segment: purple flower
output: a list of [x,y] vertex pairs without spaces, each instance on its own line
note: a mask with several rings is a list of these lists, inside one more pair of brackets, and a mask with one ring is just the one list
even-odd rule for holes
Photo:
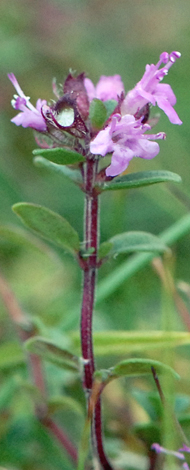
[[[176,98],[170,85],[166,84],[162,84],[158,83],[167,75],[169,69],[181,55],[179,52],[175,51],[170,54],[170,56],[167,52],[163,52],[160,56],[160,59],[156,65],[152,64],[146,66],[145,72],[142,78],[136,85],[133,89],[128,92],[121,106],[121,113],[124,114],[133,114],[133,115],[146,105],[147,103],[151,103],[154,107],[157,104],[165,113],[173,124],[183,124],[173,107],[176,103]],[[159,68],[162,63],[165,65],[161,68]]]
[[[154,158],[159,152],[159,145],[155,142],[150,141],[154,139],[165,139],[165,135],[163,132],[151,135],[144,133],[152,127],[147,123],[149,112],[149,104],[158,105],[166,114],[171,122],[177,124],[183,124],[173,107],[176,102],[176,98],[169,84],[160,84],[159,82],[163,79],[174,62],[180,57],[180,53],[175,51],[170,54],[163,52],[157,65],[147,65],[145,73],[142,78],[132,90],[128,92],[124,100],[121,99],[118,106],[119,114],[112,115],[105,128],[99,132],[91,142],[90,147],[91,154],[99,154],[103,156],[113,152],[112,157],[111,164],[106,170],[106,175],[114,177],[118,175],[126,169],[130,161],[134,157],[138,157],[148,159]],[[103,100],[113,98],[112,93],[118,97],[124,90],[123,85],[119,76],[107,77],[101,77],[96,89],[90,80],[86,79],[85,85],[90,100],[96,97]],[[163,62],[164,67],[159,68]],[[118,90],[117,87],[117,79],[118,81]]]
[[112,76],[101,76],[100,79],[95,87],[93,83],[90,79],[86,78],[84,79],[84,83],[87,93],[89,100],[90,101],[91,101],[95,98],[96,98],[103,101],[110,100],[117,100],[118,102],[118,95],[119,97],[123,91],[124,93],[124,86],[121,79],[120,75],[116,75]]
[[[155,443],[150,447],[154,450],[159,454],[159,453],[163,453],[168,455],[172,455],[180,460],[185,460],[185,457],[183,453],[181,452],[190,452],[190,448],[184,444],[183,443],[183,447],[178,450],[180,451],[173,451],[165,448],[161,446],[157,443]],[[186,470],[190,470],[189,465],[188,466],[187,462],[184,462],[182,466],[183,469]]]
[[18,95],[15,94],[13,99],[11,103],[14,109],[21,111],[22,112],[18,114],[10,121],[17,125],[17,126],[21,125],[25,128],[30,127],[41,132],[46,131],[46,123],[41,113],[42,105],[47,104],[45,100],[38,99],[36,105],[36,109],[30,102],[30,98],[25,95],[19,85],[16,78],[13,73],[10,74],[8,74],[8,77],[17,91]]
[[190,453],[190,447],[189,447],[185,444],[183,444],[183,447],[178,450],[181,452],[186,452]]
[[112,117],[111,122],[104,130],[100,131],[90,145],[90,149],[91,153],[104,156],[108,153],[113,152],[111,164],[106,170],[106,176],[115,176],[123,172],[127,167],[130,161],[134,157],[139,157],[147,159],[153,159],[159,152],[159,145],[155,142],[151,142],[152,139],[165,139],[165,134],[163,133],[153,134],[155,135],[148,134],[146,135],[143,133],[151,128],[148,124],[142,124],[141,120],[136,120],[134,116],[128,114],[121,117],[118,113]]
[[190,470],[189,465],[188,466],[187,462],[184,462],[182,466],[184,470]]
[[159,454],[159,453],[163,453],[168,455],[172,455],[181,460],[184,460],[185,458],[183,454],[181,453],[180,452],[180,448],[178,452],[171,450],[167,449],[161,446],[157,443],[155,443],[150,447],[154,450]]

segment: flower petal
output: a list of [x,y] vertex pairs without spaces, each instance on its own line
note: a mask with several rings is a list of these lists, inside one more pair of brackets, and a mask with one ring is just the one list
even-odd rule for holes
[[162,98],[158,97],[157,99],[157,103],[161,110],[162,109],[168,117],[171,123],[181,125],[182,123],[178,115],[171,105],[167,99]]
[[156,142],[149,141],[148,139],[138,139],[134,145],[133,146],[135,156],[138,157],[146,159],[151,159],[155,157],[159,153],[160,147],[159,149],[159,144]]
[[25,128],[27,127],[31,127],[36,130],[41,131],[41,132],[46,131],[47,127],[46,126],[46,122],[41,113],[42,105],[46,104],[46,100],[37,99],[36,108],[29,102],[30,98],[26,96],[20,87],[16,78],[13,73],[9,74],[8,73],[8,77],[12,83],[16,90],[19,96],[15,95],[11,103],[14,109],[22,111],[18,115],[14,117],[11,121],[18,126],[21,125]]
[[123,91],[124,93],[124,86],[122,81],[120,75],[116,75],[112,76],[102,76],[97,84],[96,89],[96,97],[101,100],[103,101],[112,100],[118,100],[118,95],[119,97]]
[[86,89],[88,97],[90,102],[96,97],[96,93],[94,84],[93,83],[89,78],[85,78],[84,81],[84,85]]
[[[133,89],[128,92],[121,106],[121,113],[123,114],[130,113],[134,115],[147,104],[150,103],[154,106],[157,104],[166,114],[171,122],[178,125],[182,123],[177,114],[172,108],[176,103],[176,98],[170,85],[166,84],[162,84],[158,83],[167,75],[169,69],[180,55],[181,54],[175,51],[170,54],[164,52],[161,54],[160,59],[156,65],[152,64],[151,65],[147,64],[146,67],[145,72],[142,78],[136,85]],[[159,68],[162,63],[164,63],[164,67]]]
[[104,130],[100,131],[97,135],[94,140],[91,141],[90,145],[90,149],[91,153],[95,154],[99,154],[103,156],[104,156],[108,153],[113,151],[113,144],[110,133],[110,126],[109,126]]
[[111,162],[110,166],[106,168],[106,174],[107,176],[111,176],[113,177],[118,175],[124,171],[126,170],[130,161],[134,156],[134,152],[130,149],[126,147],[127,148],[120,147],[116,148],[112,156]]
[[116,75],[112,76],[101,76],[100,79],[95,87],[91,80],[87,78],[84,79],[84,83],[88,96],[90,102],[91,100],[95,98],[99,99],[103,101],[112,100],[117,100],[118,102],[118,95],[119,97],[123,91],[124,93],[124,86],[122,81],[120,75]]
[[178,459],[183,460],[185,459],[184,455],[179,452],[178,452],[171,450],[165,448],[161,446],[157,443],[153,443],[155,444],[152,444],[151,448],[157,452],[158,453],[163,453],[168,455],[172,455],[178,458]]

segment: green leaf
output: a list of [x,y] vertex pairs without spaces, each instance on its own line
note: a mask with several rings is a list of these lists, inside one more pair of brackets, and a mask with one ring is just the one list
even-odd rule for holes
[[112,181],[108,181],[103,183],[99,183],[99,185],[103,191],[108,190],[128,189],[140,187],[163,182],[177,182],[177,183],[181,182],[181,177],[173,172],[159,170],[161,171],[147,171],[129,174],[114,178]]
[[70,168],[66,166],[57,164],[47,160],[48,159],[39,156],[34,158],[34,165],[40,168],[44,168],[52,172],[68,178],[74,182],[78,184],[82,184],[82,178],[81,174],[79,170],[73,170]]
[[154,422],[149,422],[147,423],[138,423],[134,425],[133,424],[132,430],[133,434],[137,436],[137,438],[144,442],[146,442],[146,446],[151,449],[151,445],[155,442],[159,442],[161,441],[161,437],[160,424],[158,424]]
[[89,117],[93,128],[94,127],[96,129],[101,129],[103,125],[107,118],[107,112],[106,108],[101,100],[95,98],[91,101],[90,106],[89,113]]
[[[118,266],[99,283],[96,296],[96,304],[115,292],[120,285],[136,273],[150,262],[154,258],[155,254],[153,253],[139,253],[133,255]],[[159,235],[162,241],[169,246],[178,241],[182,237],[189,233],[190,229],[190,214],[188,213],[177,221],[172,225],[161,233]]]
[[15,395],[15,392],[18,388],[18,386],[14,376],[9,377],[11,378],[6,379],[6,381],[5,383],[1,383],[0,394],[0,411],[2,410],[4,413],[7,406],[8,408],[12,399]]
[[79,360],[77,356],[75,356],[66,350],[58,346],[51,341],[45,339],[41,337],[35,337],[30,339],[25,342],[25,346],[26,350],[37,355],[46,360],[53,363],[62,368],[73,371],[79,371]]
[[118,104],[119,103],[115,100],[106,100],[108,101],[104,101],[104,105],[107,111],[107,119],[108,119],[110,115],[114,112],[115,109]]
[[[170,332],[160,331],[105,331],[103,332],[95,332],[93,336],[94,343],[95,355],[100,356],[119,355],[125,355],[133,352],[144,351],[167,348],[173,348],[181,345],[190,344],[190,333],[186,332],[168,331]],[[79,352],[80,350],[80,338],[78,332],[71,332],[70,337],[72,341],[74,351]]]
[[113,367],[107,370],[100,370],[95,372],[94,375],[95,380],[102,382],[105,386],[113,380],[124,376],[127,377],[139,376],[143,375],[152,374],[152,368],[153,366],[158,374],[164,373],[168,373],[172,374],[175,378],[179,378],[179,375],[169,366],[164,364],[159,361],[147,359],[141,359],[134,358],[130,359],[124,360],[120,362]]
[[50,161],[55,162],[53,163],[64,165],[68,165],[86,161],[86,159],[79,153],[75,151],[69,149],[63,148],[54,148],[50,149],[37,149],[33,150],[33,154],[36,156],[40,156],[45,158]]
[[105,244],[103,244],[103,248],[100,247],[100,253],[99,258],[101,253],[105,251],[105,247],[108,250],[108,244],[110,244],[110,249],[107,253],[108,256],[113,256],[120,253],[129,253],[137,251],[142,251],[140,252],[149,251],[155,251],[161,253],[168,250],[167,246],[156,236],[146,232],[138,231],[140,232],[134,231],[130,231],[132,232],[127,232],[117,235],[113,237]]
[[59,396],[51,398],[48,402],[48,413],[53,414],[57,412],[59,412],[63,410],[67,410],[72,411],[77,414],[81,416],[85,415],[84,414],[83,408],[79,402],[68,396]]
[[14,226],[9,225],[5,226],[0,226],[0,243],[13,245],[14,248],[16,246],[30,248],[33,250],[36,250],[46,254],[52,258],[55,259],[55,252],[52,251],[49,246],[42,241],[40,240],[32,234],[23,229]]
[[19,343],[13,341],[11,342],[7,342],[1,345],[0,348],[0,370],[4,370],[13,368],[18,366],[19,365],[24,363],[24,356],[23,351]]
[[13,210],[21,219],[25,225],[34,231],[34,232],[55,244],[72,252],[79,252],[79,238],[77,233],[68,222],[67,220],[62,217],[58,214],[44,207],[38,205],[27,203],[18,203],[13,206]]
[[110,252],[113,248],[113,243],[112,243],[109,241],[105,242],[104,242],[100,245],[98,253],[99,259],[101,259],[107,256],[108,255],[110,255]]

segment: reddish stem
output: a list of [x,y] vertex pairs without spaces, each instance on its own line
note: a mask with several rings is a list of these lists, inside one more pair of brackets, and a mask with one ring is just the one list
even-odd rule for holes
[[54,436],[60,443],[70,456],[74,463],[76,464],[77,462],[78,457],[76,448],[75,447],[67,436],[67,435],[63,430],[63,428],[58,427],[56,423],[49,418],[45,418],[47,419],[42,420],[42,422],[47,429],[49,429]]
[[[13,323],[16,325],[20,339],[23,342],[35,335],[35,330],[30,324],[27,320],[24,313],[20,307],[16,298],[9,285],[2,275],[0,275],[0,295]],[[55,437],[60,443],[71,458],[76,464],[77,460],[77,450],[64,431],[57,426],[51,419],[46,416],[47,412],[47,408],[46,403],[42,401],[43,402],[36,402],[35,409],[36,416],[43,424],[47,428],[48,428]],[[31,371],[31,375],[34,383],[40,392],[43,397],[45,397],[45,385],[44,376],[42,368],[42,363],[40,358],[35,354],[29,354],[28,358]],[[28,328],[24,329],[23,330],[23,326]]]
[[[86,395],[87,403],[89,400],[93,382],[93,375],[95,370],[95,366],[93,350],[92,329],[92,322],[97,269],[98,265],[97,259],[99,227],[98,212],[98,196],[94,190],[95,180],[97,172],[97,162],[92,157],[87,160],[84,173],[84,190],[86,194],[85,199],[84,232],[84,248],[86,251],[93,247],[93,253],[89,255],[84,265],[83,293],[81,317],[81,342],[83,358],[87,361],[84,365],[84,375],[83,384]],[[108,470],[112,470],[112,468],[108,461],[104,451],[102,439],[101,403],[100,398],[95,407],[92,426],[92,438],[94,451],[95,451],[103,469]]]
[[45,391],[46,393],[45,386],[44,375],[42,367],[42,362],[40,357],[35,354],[29,354],[29,362],[31,370],[31,374],[34,383],[43,396],[45,396]]

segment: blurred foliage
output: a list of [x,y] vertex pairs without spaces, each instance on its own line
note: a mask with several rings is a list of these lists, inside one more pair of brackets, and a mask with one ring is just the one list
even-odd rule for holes
[[[85,73],[96,83],[101,75],[121,74],[127,92],[141,78],[146,63],[156,63],[161,52],[178,50],[183,54],[169,73],[169,81],[177,97],[176,109],[183,122],[183,126],[173,126],[163,114],[154,130],[167,132],[167,140],[160,143],[160,155],[151,161],[135,159],[130,163],[129,171],[169,170],[181,175],[183,183],[178,185],[164,183],[135,190],[106,192],[102,195],[101,208],[101,242],[123,231],[132,230],[149,231],[156,235],[180,218],[190,209],[189,177],[190,173],[189,144],[189,81],[190,7],[189,0],[117,0],[9,0],[0,0],[0,138],[1,148],[0,171],[0,196],[1,200],[0,223],[21,227],[20,223],[11,211],[11,205],[23,201],[41,204],[65,217],[78,232],[82,241],[83,196],[78,187],[62,176],[53,175],[45,169],[34,167],[32,160],[32,151],[36,146],[31,130],[17,127],[9,122],[15,113],[10,104],[14,90],[6,76],[7,72],[14,72],[25,94],[31,96],[32,104],[40,97],[50,101],[53,97],[51,86],[53,76],[61,83],[70,69]],[[70,256],[34,238],[31,242],[3,236],[1,231],[0,246],[1,272],[9,283],[27,317],[32,319],[41,335],[69,349],[70,344],[69,329],[79,327],[79,312],[81,276],[77,265]],[[1,300],[0,307],[0,334],[6,366],[0,368],[0,465],[10,470],[51,470],[56,469],[73,470],[73,464],[34,416],[34,396],[28,389],[29,378],[26,369],[26,361],[19,344],[18,334],[7,314],[7,310]],[[163,431],[161,420],[163,412],[152,378],[128,378],[109,384],[104,393],[106,447],[117,468],[139,468],[137,453],[141,454],[141,464],[146,466],[142,454],[147,455],[152,441],[159,441]],[[114,294],[97,305],[94,321],[94,330],[148,330],[161,329],[163,305],[159,279],[150,264],[121,285]],[[175,387],[177,393],[175,401],[176,414],[190,440],[190,350],[188,344],[169,353],[164,349],[148,352],[147,357],[170,364],[181,375],[181,380],[176,383],[165,384],[166,395],[170,398]],[[68,371],[61,370],[54,365],[44,363],[49,395],[52,399],[61,395],[71,396],[85,409],[82,388],[77,376]],[[189,253],[190,237],[188,233],[173,246],[172,269],[175,281],[183,287],[184,300],[189,309],[190,257]],[[74,442],[79,443],[84,417],[78,414],[76,428],[76,410],[64,405],[54,409],[56,420],[67,429]],[[103,265],[98,278],[103,279],[128,256],[122,255]],[[170,325],[171,330],[186,329],[177,310],[172,303]],[[116,357],[97,358],[98,366],[105,368],[116,363]]]

